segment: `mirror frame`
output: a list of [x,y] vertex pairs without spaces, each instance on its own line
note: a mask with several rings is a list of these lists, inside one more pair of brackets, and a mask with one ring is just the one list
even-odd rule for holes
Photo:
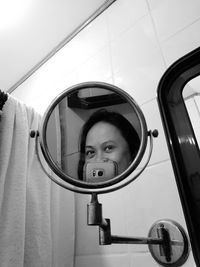
[[197,141],[195,135],[187,110],[183,97],[183,90],[185,85],[192,79],[199,75],[200,75],[200,48],[198,48],[173,63],[164,74],[161,79],[158,86],[158,103],[170,155],[177,185],[187,225],[193,251],[194,258],[197,266],[200,266],[200,187],[200,153]]
[[[138,105],[133,98],[121,89],[113,85],[107,83],[99,82],[84,82],[70,87],[64,91],[54,99],[47,109],[40,124],[39,135],[40,146],[44,157],[53,172],[60,178],[64,181],[68,183],[73,186],[67,189],[77,192],[86,193],[103,193],[111,191],[110,187],[112,187],[112,191],[113,191],[122,187],[121,182],[127,183],[124,179],[133,172],[139,164],[144,154],[147,144],[148,133],[147,128],[146,122],[143,114],[141,110]],[[57,165],[52,158],[48,149],[47,143],[46,132],[48,121],[53,111],[56,106],[62,99],[70,94],[78,92],[78,90],[83,89],[90,88],[95,87],[109,90],[119,95],[128,103],[132,106],[137,116],[140,123],[141,131],[141,141],[139,149],[137,154],[134,160],[130,165],[124,172],[110,180],[102,182],[96,183],[90,183],[76,179],[63,172]],[[118,184],[119,182],[120,186]]]

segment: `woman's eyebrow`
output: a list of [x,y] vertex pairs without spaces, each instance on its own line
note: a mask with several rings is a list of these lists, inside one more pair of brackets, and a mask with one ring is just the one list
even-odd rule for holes
[[91,145],[86,145],[85,148],[95,148]]
[[117,142],[113,140],[108,140],[102,143],[104,144],[111,143],[115,144]]

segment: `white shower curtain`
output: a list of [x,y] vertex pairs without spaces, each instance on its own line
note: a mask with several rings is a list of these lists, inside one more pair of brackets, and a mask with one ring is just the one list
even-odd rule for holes
[[29,134],[31,129],[37,130],[40,120],[40,116],[31,108],[9,95],[8,99],[3,107],[3,111],[0,117],[0,267],[74,267],[74,194],[59,187],[50,180],[43,172],[37,158],[35,151],[35,138],[30,138]]

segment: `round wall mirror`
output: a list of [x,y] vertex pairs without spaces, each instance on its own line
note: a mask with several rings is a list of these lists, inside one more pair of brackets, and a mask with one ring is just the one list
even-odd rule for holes
[[141,110],[132,97],[118,87],[106,83],[94,82],[86,82],[71,87],[63,92],[52,102],[44,115],[39,132],[40,143],[44,157],[52,170],[62,181],[72,186],[70,189],[74,191],[78,188],[84,193],[98,192],[99,193],[107,191],[107,189],[123,182],[136,168],[139,164],[144,154],[146,148],[148,132],[145,119]]

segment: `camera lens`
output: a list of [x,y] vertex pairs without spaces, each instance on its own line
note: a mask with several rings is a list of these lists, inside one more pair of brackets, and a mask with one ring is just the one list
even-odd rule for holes
[[98,174],[98,176],[103,176],[103,171],[99,171]]

